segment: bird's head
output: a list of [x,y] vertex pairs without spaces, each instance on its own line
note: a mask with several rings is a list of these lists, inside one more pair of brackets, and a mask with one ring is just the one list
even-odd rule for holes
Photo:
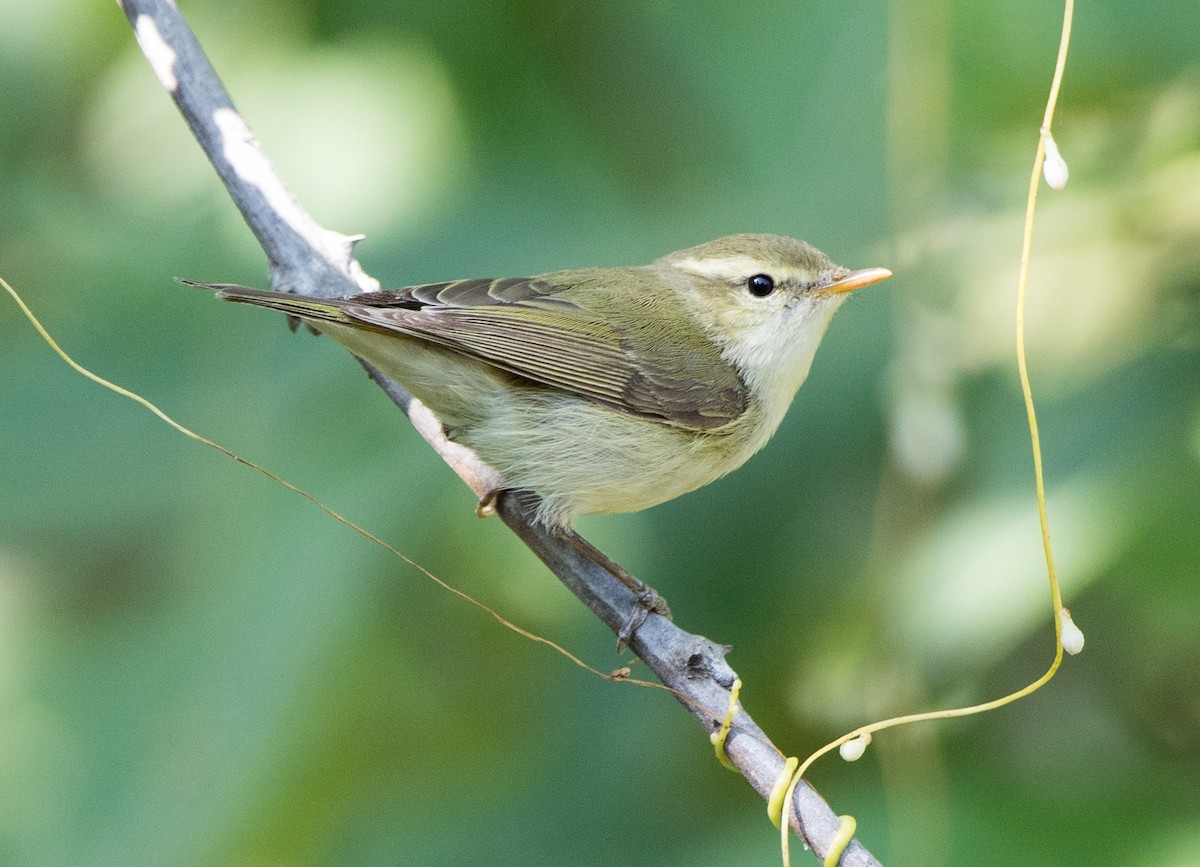
[[834,313],[850,292],[891,276],[885,268],[851,270],[835,265],[825,254],[804,241],[771,234],[739,234],[721,238],[662,257],[654,264],[682,297],[686,307],[770,414],[781,417],[808,373],[814,354]]

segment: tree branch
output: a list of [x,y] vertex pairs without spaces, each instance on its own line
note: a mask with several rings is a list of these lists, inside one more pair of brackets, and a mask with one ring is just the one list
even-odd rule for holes
[[[273,287],[313,296],[336,296],[377,289],[379,283],[364,272],[351,251],[360,236],[346,236],[320,227],[291,194],[238,113],[182,14],[171,0],[121,0],[145,56],[174,101],[267,255]],[[710,733],[719,727],[736,674],[724,660],[728,648],[682,630],[664,616],[649,614],[628,640],[630,647]],[[535,524],[531,497],[504,495],[496,503],[497,512],[514,533],[616,634],[645,615],[635,594],[564,534]],[[463,447],[446,439],[437,417],[396,383],[364,363],[364,367],[449,466],[479,497],[498,487],[499,474]],[[785,758],[740,706],[725,746],[730,759],[756,791],[767,798],[784,767]],[[840,821],[818,793],[805,783],[796,788],[789,823],[818,856],[823,858]],[[844,852],[840,864],[863,867],[879,863],[856,839]]]

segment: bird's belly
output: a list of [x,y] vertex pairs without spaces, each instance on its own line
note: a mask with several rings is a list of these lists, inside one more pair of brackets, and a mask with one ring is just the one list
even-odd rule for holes
[[549,524],[565,524],[578,514],[635,511],[659,504],[710,482],[741,465],[753,450],[733,431],[695,431],[631,416],[589,401],[550,390],[521,389],[500,393],[479,422],[456,433],[456,438],[503,474],[508,486],[535,491],[543,500],[538,517]]

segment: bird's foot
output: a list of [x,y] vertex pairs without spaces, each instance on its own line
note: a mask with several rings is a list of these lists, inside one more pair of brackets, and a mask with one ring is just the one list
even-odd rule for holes
[[476,515],[480,518],[486,518],[496,515],[496,504],[499,497],[505,490],[501,488],[496,488],[489,491],[482,496],[479,501],[476,508]]

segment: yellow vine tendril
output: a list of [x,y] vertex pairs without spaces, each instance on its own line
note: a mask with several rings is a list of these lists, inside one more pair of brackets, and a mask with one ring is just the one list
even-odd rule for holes
[[830,847],[823,861],[823,867],[836,867],[854,835],[857,827],[856,819],[849,815],[839,816],[839,826],[830,843]]
[[[787,832],[787,824],[784,820],[785,804],[790,803],[795,781],[799,779],[795,774],[799,761],[795,756],[787,758],[773,787],[769,796],[767,809],[769,818],[776,827],[781,829],[786,838]],[[787,852],[785,843],[784,856],[785,867],[787,863]]]
[[[1039,184],[1049,144],[1058,160],[1057,149],[1051,136],[1051,128],[1066,62],[1073,18],[1074,0],[1066,0],[1058,56],[1041,128],[1029,185],[1017,292],[1016,315],[1016,358],[1030,435],[1039,521],[1053,609],[1056,646],[1054,658],[1047,671],[1039,678],[1021,689],[997,699],[970,706],[906,715],[866,725],[847,733],[811,754],[799,767],[793,776],[784,803],[790,806],[796,788],[808,769],[818,758],[856,738],[894,727],[923,721],[962,717],[994,710],[1033,693],[1052,679],[1062,662],[1064,650],[1063,638],[1064,624],[1073,634],[1078,632],[1063,604],[1052,552],[1045,498],[1044,475],[1039,432],[1026,358],[1025,339],[1025,314],[1034,222]],[[786,822],[781,822],[781,847],[785,867],[790,864],[788,849],[789,836]],[[1073,651],[1082,647],[1081,632]]]
[[736,678],[731,686],[727,710],[721,721],[720,728],[709,736],[714,748],[716,757],[720,764],[730,770],[736,772],[740,771],[733,763],[726,752],[725,745],[737,708],[742,683],[741,678]]

